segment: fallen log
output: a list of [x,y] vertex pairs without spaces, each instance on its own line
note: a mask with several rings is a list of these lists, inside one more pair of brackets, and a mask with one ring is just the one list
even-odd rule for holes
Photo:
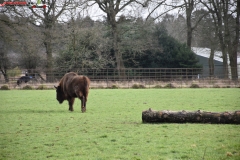
[[224,112],[215,112],[199,111],[201,110],[195,111],[184,111],[186,110],[178,111],[168,111],[170,110],[155,111],[150,108],[149,109],[149,110],[142,111],[142,119],[143,123],[202,123],[221,124],[240,124],[240,110],[231,112],[226,111]]

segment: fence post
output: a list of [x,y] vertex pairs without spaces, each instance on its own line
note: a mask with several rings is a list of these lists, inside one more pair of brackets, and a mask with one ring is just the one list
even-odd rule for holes
[[129,88],[129,78],[130,80],[129,76],[129,72],[130,72],[128,68],[127,80],[128,90]]

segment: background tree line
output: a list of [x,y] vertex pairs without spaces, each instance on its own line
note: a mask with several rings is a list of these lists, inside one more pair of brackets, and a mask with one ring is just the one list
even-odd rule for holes
[[[61,72],[71,71],[81,71],[82,68],[117,68],[124,77],[122,70],[126,67],[134,67],[155,68],[159,67],[178,68],[184,68],[201,67],[198,63],[195,55],[191,50],[191,46],[200,47],[207,47],[211,49],[209,65],[212,65],[214,50],[221,50],[223,53],[223,62],[225,66],[226,78],[228,74],[227,56],[229,56],[232,75],[232,79],[237,79],[237,52],[239,49],[239,26],[240,2],[236,0],[225,0],[221,1],[215,0],[190,0],[168,1],[164,0],[160,1],[148,0],[100,0],[81,1],[67,0],[62,1],[50,0],[41,1],[49,6],[45,9],[29,9],[25,7],[6,7],[1,11],[0,18],[0,68],[7,82],[8,78],[7,71],[17,66],[21,68],[34,69],[40,68],[47,70],[47,80],[51,81],[50,76],[53,69],[56,68]],[[83,16],[85,12],[90,10],[93,6],[97,7],[102,13],[102,18],[93,20],[91,16]],[[139,10],[149,10],[148,14],[146,18],[137,14]],[[161,7],[165,7],[163,12],[157,12]],[[174,12],[167,12],[176,9],[178,10],[177,14]]]

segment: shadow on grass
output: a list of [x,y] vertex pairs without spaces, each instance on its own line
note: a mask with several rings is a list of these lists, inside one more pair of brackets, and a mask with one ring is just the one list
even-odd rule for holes
[[19,113],[17,114],[22,113],[40,113],[38,114],[47,113],[73,113],[75,112],[71,112],[67,110],[57,110],[59,109],[53,110],[54,109],[48,110],[44,110],[34,109],[36,110],[32,109],[24,109],[20,110],[18,109],[16,110],[5,110],[0,112],[3,113]]

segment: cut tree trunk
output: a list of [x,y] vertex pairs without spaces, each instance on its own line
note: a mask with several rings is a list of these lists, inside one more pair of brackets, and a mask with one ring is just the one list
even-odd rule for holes
[[227,112],[213,112],[199,111],[201,110],[195,111],[184,111],[186,110],[180,111],[168,111],[170,110],[155,111],[150,108],[149,109],[142,112],[142,119],[143,123],[203,123],[222,124],[240,124],[240,110],[231,112],[225,111]]

